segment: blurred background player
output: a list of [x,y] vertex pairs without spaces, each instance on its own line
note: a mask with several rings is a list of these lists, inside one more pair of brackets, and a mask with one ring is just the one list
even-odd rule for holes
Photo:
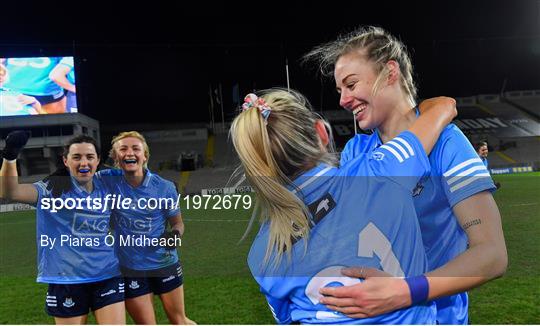
[[[355,324],[434,324],[436,316],[434,304],[425,301],[427,294],[426,288],[411,287],[415,306],[372,318],[354,319],[331,311],[319,302],[319,288],[332,284],[335,286],[360,283],[359,278],[348,278],[341,275],[341,268],[361,263],[373,267],[381,265],[386,272],[412,280],[427,271],[427,262],[411,194],[417,183],[430,169],[427,156],[444,126],[456,115],[455,101],[443,98],[425,101],[424,105],[435,107],[423,114],[408,131],[401,132],[394,140],[407,146],[408,154],[404,159],[391,148],[381,147],[371,155],[359,156],[338,168],[336,155],[326,149],[331,142],[326,123],[315,113],[302,95],[293,91],[271,89],[261,92],[260,98],[251,93],[246,97],[242,112],[233,122],[230,133],[246,176],[255,190],[261,212],[262,225],[252,245],[248,258],[249,267],[267,301],[278,324],[303,323]],[[400,177],[385,177],[396,166],[400,166],[403,173]]]
[[74,65],[74,61],[73,57],[63,57],[60,61],[49,74],[49,78],[61,87],[66,90],[66,112],[77,112],[76,92],[75,79]]
[[[491,193],[496,188],[489,174],[465,135],[451,123],[442,133],[429,157],[431,165],[431,177],[420,182],[414,193],[415,205],[431,271],[427,274],[431,299],[437,298],[437,321],[441,324],[468,324],[468,295],[465,291],[502,275],[507,268],[507,254],[499,211]],[[306,55],[307,60],[312,58],[325,76],[333,76],[342,107],[351,113],[361,129],[375,131],[370,135],[360,134],[349,140],[342,153],[341,165],[359,155],[368,154],[382,147],[390,147],[401,155],[405,154],[403,145],[389,141],[410,126],[418,117],[415,111],[417,90],[413,77],[412,63],[404,44],[382,28],[367,25],[340,37],[334,41],[319,46]],[[351,316],[375,315],[408,306],[409,298],[406,287],[389,278],[385,287],[383,278],[375,278],[358,285],[344,288],[323,290],[324,294],[330,296],[322,301],[338,311],[346,312]],[[397,165],[395,171],[389,171],[391,176],[401,172]]]
[[[482,141],[476,144],[476,150],[480,158],[488,171],[490,171],[489,169],[488,156],[489,153],[488,144],[486,141]],[[496,186],[498,190],[501,186],[500,182],[495,182],[495,186]]]
[[66,100],[63,89],[49,78],[49,75],[52,70],[60,61],[61,57],[38,57],[36,58],[6,58],[5,65],[10,73],[10,78],[5,87],[29,96],[35,97],[40,103],[43,110],[47,113],[66,113]]
[[487,170],[488,168],[488,152],[489,154],[488,146],[487,142],[483,141],[477,144],[476,149],[479,156],[486,168]]
[[[63,208],[55,210],[44,202],[49,199],[84,199],[88,197],[92,200],[106,198],[108,191],[102,180],[95,175],[99,162],[99,149],[94,139],[84,135],[74,137],[64,146],[63,161],[70,176],[60,177],[69,182],[64,192],[52,188],[51,180],[40,181],[33,184],[19,184],[16,163],[17,156],[26,144],[30,134],[25,131],[13,131],[6,137],[6,145],[3,151],[3,163],[0,172],[0,196],[7,199],[36,206],[36,232],[38,272],[37,282],[49,284],[45,300],[46,311],[50,316],[54,316],[56,324],[85,324],[89,311],[93,311],[98,324],[125,324],[124,289],[124,282],[120,274],[118,260],[114,252],[114,247],[106,245],[105,238],[109,232],[110,208],[93,209],[84,205],[73,209]],[[74,239],[90,239],[92,242],[70,243],[60,244],[62,236]],[[47,245],[43,245],[43,237],[55,240],[56,244],[47,240]]]

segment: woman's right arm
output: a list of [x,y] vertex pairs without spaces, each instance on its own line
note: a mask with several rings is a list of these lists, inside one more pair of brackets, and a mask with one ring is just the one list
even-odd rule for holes
[[420,103],[419,108],[421,113],[413,124],[408,130],[414,134],[420,141],[427,155],[429,155],[441,133],[447,125],[451,122],[453,118],[457,116],[456,102],[453,98],[447,97],[437,97],[424,100]]
[[0,173],[0,197],[18,202],[31,204],[35,204],[38,199],[38,194],[36,188],[31,184],[19,184],[18,179],[18,175],[15,160],[11,161],[4,159]]

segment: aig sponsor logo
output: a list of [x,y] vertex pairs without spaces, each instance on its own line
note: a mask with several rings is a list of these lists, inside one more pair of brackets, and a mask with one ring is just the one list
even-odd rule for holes
[[90,236],[98,236],[107,234],[109,227],[109,215],[97,215],[76,213],[73,217],[72,229],[73,235]]
[[140,218],[142,217],[137,218],[129,217],[122,215],[118,214],[117,217],[116,224],[121,227],[129,230],[134,233],[139,234],[147,234],[151,232],[152,226],[152,220],[150,217]]

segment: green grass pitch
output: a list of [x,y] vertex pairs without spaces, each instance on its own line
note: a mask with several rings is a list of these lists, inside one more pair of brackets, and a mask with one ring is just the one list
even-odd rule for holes
[[[274,320],[247,267],[246,258],[251,239],[237,245],[244,231],[251,211],[240,210],[183,210],[186,227],[186,232],[180,251],[184,267],[186,311],[189,317],[200,324],[273,324]],[[501,211],[509,258],[509,267],[505,276],[470,292],[470,319],[473,324],[540,324],[540,240],[540,172],[527,174],[495,176],[496,181],[502,182],[502,188],[496,193],[495,197]],[[54,320],[44,312],[44,298],[47,285],[35,283],[36,266],[35,221],[34,211],[0,213],[0,324],[51,324]],[[157,298],[156,309],[158,323],[169,323]],[[95,323],[94,319],[90,318],[88,323]]]

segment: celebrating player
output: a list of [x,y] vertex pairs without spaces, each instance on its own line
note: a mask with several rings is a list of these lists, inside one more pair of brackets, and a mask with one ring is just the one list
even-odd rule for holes
[[[399,153],[391,146],[382,146],[369,155],[356,157],[338,168],[335,156],[326,149],[331,141],[324,123],[310,108],[305,97],[293,91],[270,90],[261,92],[260,98],[251,93],[246,97],[242,113],[234,120],[230,131],[232,140],[248,179],[255,190],[261,210],[262,226],[251,248],[248,259],[250,269],[266,297],[277,323],[303,323],[430,324],[435,322],[435,306],[427,300],[426,283],[415,277],[427,271],[427,262],[411,194],[421,177],[429,172],[429,163],[426,153],[430,152],[439,134],[456,114],[454,100],[446,98],[424,101],[420,108],[425,112],[408,130],[401,133],[390,142],[404,148],[404,153]],[[416,306],[368,319],[352,319],[342,314],[332,312],[320,303],[319,289],[326,285],[343,285],[359,283],[359,279],[343,277],[339,271],[344,267],[359,264],[374,267],[382,266],[383,270],[396,276],[405,276]],[[402,174],[398,177],[384,177],[398,167]]]
[[70,185],[65,193],[58,193],[51,188],[47,180],[31,184],[19,184],[16,163],[17,157],[29,138],[29,133],[24,131],[15,131],[8,134],[3,152],[3,163],[0,173],[0,188],[2,197],[19,202],[36,205],[38,260],[38,271],[37,282],[48,283],[48,289],[45,300],[47,313],[55,318],[56,324],[85,324],[90,309],[94,312],[97,322],[101,324],[125,324],[124,283],[120,275],[118,260],[114,253],[114,247],[107,245],[106,238],[109,230],[110,208],[97,209],[83,205],[77,207],[53,209],[51,202],[91,198],[91,200],[105,198],[107,194],[107,189],[99,178],[94,175],[99,163],[99,150],[94,138],[83,135],[72,138],[64,148],[63,161],[71,176],[66,178]]
[[[429,299],[437,298],[437,321],[441,324],[468,324],[468,297],[465,291],[500,276],[506,271],[507,255],[498,208],[491,194],[495,187],[485,168],[467,139],[455,125],[449,125],[442,133],[430,156],[431,178],[420,184],[415,193],[415,203],[431,272],[426,274],[429,285]],[[418,118],[413,109],[415,105],[416,89],[412,76],[412,65],[404,45],[381,28],[365,27],[313,50],[305,58],[318,60],[322,73],[334,76],[342,107],[351,112],[361,129],[376,129],[372,135],[357,135],[348,142],[342,154],[341,164],[345,164],[360,154],[370,154],[384,147],[391,147],[403,156],[402,146],[391,144],[390,140],[407,128]],[[353,317],[371,316],[405,307],[411,303],[409,294],[403,280],[372,278],[362,284],[338,289],[323,289],[323,293],[329,296],[322,301],[335,310],[344,312]],[[348,275],[357,275],[358,270],[349,270]],[[396,168],[391,174],[401,173],[400,166]]]
[[[482,141],[476,144],[476,150],[478,155],[482,161],[482,162],[488,171],[489,171],[489,167],[488,156],[489,153],[488,144],[486,141]],[[495,182],[495,185],[498,190],[501,186],[500,182]]]
[[[151,238],[169,239],[173,240],[180,239],[184,232],[184,224],[178,207],[163,207],[152,210],[137,206],[127,209],[113,209],[114,230],[116,237],[117,251],[126,286],[126,307],[136,324],[156,324],[153,302],[153,294],[159,295],[169,320],[173,324],[195,324],[185,315],[182,268],[174,245],[164,247],[121,245],[121,239],[129,239],[139,235],[145,235]],[[177,202],[177,194],[174,184],[149,171],[147,165],[150,155],[149,148],[143,136],[139,132],[132,131],[121,133],[113,138],[110,156],[121,170],[120,177],[115,177],[119,170],[104,170],[99,172],[105,179],[110,178],[112,191],[126,198],[131,198],[133,202],[148,203],[153,199],[166,199],[170,202]],[[167,223],[171,226],[171,231],[167,231]]]
[[482,161],[482,162],[485,166],[487,170],[488,167],[488,159],[487,159],[489,151],[487,142],[483,141],[481,142],[479,142],[476,146],[476,148],[478,155]]

